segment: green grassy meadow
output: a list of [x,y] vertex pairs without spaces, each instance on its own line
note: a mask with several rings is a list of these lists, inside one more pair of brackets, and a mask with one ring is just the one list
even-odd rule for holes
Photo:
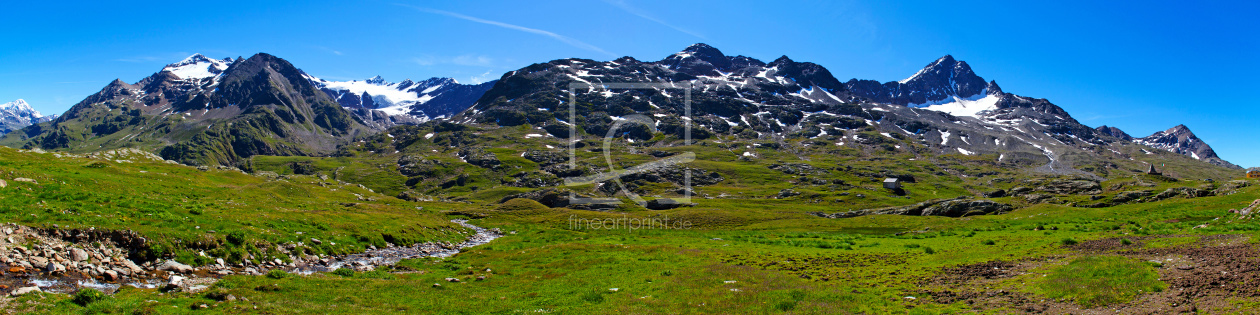
[[[146,314],[205,313],[301,313],[576,314],[677,313],[911,314],[1024,312],[1015,305],[969,303],[950,295],[997,291],[1087,310],[1118,308],[1169,288],[1159,276],[1167,267],[1124,256],[1120,250],[1205,246],[1203,236],[1237,235],[1250,244],[1260,225],[1230,212],[1260,198],[1260,186],[1251,185],[1220,196],[1169,199],[1096,208],[1073,206],[1108,200],[1136,183],[1154,183],[1141,189],[1160,191],[1173,187],[1222,186],[1196,180],[1162,181],[1142,175],[1120,176],[1101,182],[1101,197],[1063,196],[1059,203],[1032,203],[1016,197],[988,198],[1018,206],[1009,213],[956,218],[924,216],[874,215],[832,220],[808,214],[897,206],[1036,184],[1025,171],[992,163],[993,157],[919,155],[916,151],[870,152],[835,145],[798,152],[714,142],[662,149],[697,152],[698,160],[688,167],[720,173],[726,180],[697,188],[696,206],[653,211],[628,203],[607,212],[544,207],[533,202],[497,202],[507,196],[533,189],[502,184],[543,167],[512,146],[557,146],[554,139],[518,139],[487,130],[476,136],[500,147],[490,149],[504,166],[486,170],[460,161],[450,133],[419,139],[431,129],[418,129],[402,147],[379,135],[335,157],[254,157],[250,166],[254,174],[228,169],[205,169],[141,160],[126,162],[40,154],[0,147],[0,175],[36,179],[38,184],[11,181],[0,192],[0,220],[32,226],[134,230],[155,241],[149,249],[132,257],[172,257],[191,264],[209,264],[197,251],[232,260],[280,258],[273,245],[317,238],[326,242],[303,245],[302,251],[314,254],[350,254],[371,246],[461,240],[464,229],[448,220],[469,217],[473,225],[503,230],[507,235],[449,258],[406,260],[385,271],[225,277],[204,293],[166,293],[152,289],[125,288],[109,298],[78,304],[71,295],[35,294],[7,300],[1,307],[18,312]],[[888,193],[866,175],[892,166],[916,176],[904,196]],[[434,161],[430,177],[414,181],[398,173],[396,161],[404,154],[421,154]],[[958,276],[969,266],[1002,261],[1012,272],[991,278]],[[770,168],[787,162],[811,165],[827,172],[805,177]],[[407,201],[395,197],[408,189],[435,197],[433,201]],[[644,197],[672,196],[670,187],[640,187]],[[1081,246],[1117,238],[1122,246],[1097,250]],[[641,154],[618,156],[629,166],[654,159]],[[589,164],[603,157],[598,152],[580,151],[577,159]],[[463,185],[440,188],[457,175],[467,177]],[[1230,305],[1243,308],[1253,299],[1233,297]],[[802,193],[786,198],[775,197],[786,188]],[[751,149],[760,157],[741,161],[742,152]],[[802,177],[826,178],[822,183],[806,183]],[[578,192],[592,192],[595,187],[576,187]],[[1089,285],[1074,286],[1084,277]]]

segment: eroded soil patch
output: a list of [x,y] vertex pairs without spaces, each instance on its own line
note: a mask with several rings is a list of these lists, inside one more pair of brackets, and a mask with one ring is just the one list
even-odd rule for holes
[[1040,276],[1038,268],[1050,264],[1062,264],[1078,255],[1063,257],[1045,257],[1016,262],[994,261],[945,268],[936,276],[923,282],[926,288],[917,293],[932,297],[926,301],[943,304],[964,303],[977,310],[1002,309],[1015,312],[1057,314],[1169,314],[1202,312],[1248,312],[1228,303],[1231,298],[1252,298],[1260,296],[1260,250],[1243,235],[1222,235],[1198,236],[1197,242],[1164,248],[1144,248],[1145,241],[1163,238],[1188,237],[1184,235],[1115,238],[1089,241],[1064,247],[1085,255],[1116,255],[1160,264],[1158,271],[1161,280],[1170,285],[1166,291],[1142,294],[1130,303],[1085,309],[1070,301],[1057,301],[1029,292],[1025,280]]

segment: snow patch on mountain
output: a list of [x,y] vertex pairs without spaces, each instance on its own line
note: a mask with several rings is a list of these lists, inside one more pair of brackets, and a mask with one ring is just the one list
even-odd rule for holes
[[198,80],[208,78],[215,77],[223,73],[234,61],[230,58],[225,58],[221,60],[217,60],[211,59],[200,54],[195,54],[177,63],[171,64],[164,67],[162,71],[167,71],[184,80]]
[[984,93],[968,97],[961,97],[952,95],[944,100],[922,104],[911,104],[907,106],[921,108],[948,113],[955,116],[960,116],[979,117],[983,112],[997,110],[997,104],[1001,99],[1001,95],[992,95]]

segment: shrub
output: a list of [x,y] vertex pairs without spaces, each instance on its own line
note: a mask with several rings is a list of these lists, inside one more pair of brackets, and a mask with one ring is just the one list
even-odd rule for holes
[[924,247],[924,252],[927,254],[934,254],[935,252],[935,250],[930,247]]
[[332,272],[332,273],[339,276],[346,277],[350,277],[354,276],[354,271],[350,269],[346,268],[339,268]]
[[996,242],[990,239],[989,240],[985,240],[981,243],[984,245],[995,245],[996,243]]
[[591,290],[581,295],[581,299],[584,301],[594,303],[602,303],[605,299],[601,291],[595,290]]
[[1079,242],[1071,238],[1065,238],[1061,240],[1061,242],[1063,245],[1067,245],[1069,245],[1067,246],[1079,244],[1077,243]]
[[775,305],[775,309],[779,311],[790,311],[795,309],[797,302],[793,301],[781,301]]
[[268,271],[266,275],[268,278],[277,279],[281,279],[288,278],[292,276],[291,274],[283,270],[275,269]]
[[1131,245],[1132,243],[1129,239],[1125,238],[1126,239],[1121,239],[1121,244],[1124,245]]
[[109,296],[97,290],[90,288],[83,288],[75,293],[72,300],[73,302],[82,306],[85,306],[92,303],[104,300],[109,298]]

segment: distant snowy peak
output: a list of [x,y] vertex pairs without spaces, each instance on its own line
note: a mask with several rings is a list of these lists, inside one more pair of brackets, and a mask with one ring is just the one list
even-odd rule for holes
[[451,78],[432,78],[418,82],[407,79],[397,83],[388,82],[382,76],[375,76],[363,81],[329,81],[305,74],[308,80],[338,102],[344,108],[379,110],[391,116],[410,116],[422,121],[440,117],[448,117],[471,106],[489,87],[493,85],[493,81],[477,85],[463,85]]
[[12,113],[37,118],[43,117],[40,113],[32,108],[27,102],[22,99],[19,99],[14,101],[2,104],[0,104],[0,112],[7,113],[5,114]]
[[177,63],[171,64],[164,67],[162,71],[170,72],[181,79],[186,80],[197,80],[214,77],[223,73],[234,61],[232,58],[225,58],[221,60],[212,59],[200,54],[194,54]]
[[33,124],[37,124],[55,119],[59,115],[44,116],[34,109],[22,99],[6,103],[0,104],[0,136]]

